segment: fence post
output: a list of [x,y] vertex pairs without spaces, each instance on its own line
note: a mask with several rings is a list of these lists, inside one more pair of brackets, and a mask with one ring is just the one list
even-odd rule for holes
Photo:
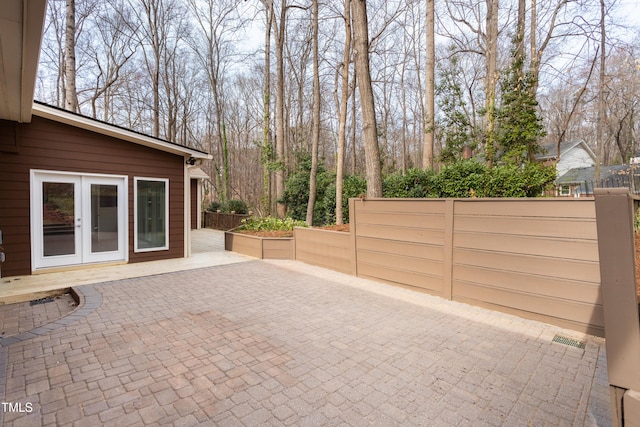
[[595,199],[602,296],[604,316],[607,362],[613,426],[624,426],[626,421],[631,425],[637,425],[627,416],[640,413],[640,321],[635,274],[634,216],[633,201],[627,188],[595,189]]
[[350,198],[348,202],[349,204],[349,219],[350,241],[350,246],[351,252],[350,256],[351,270],[351,274],[356,277],[358,277],[357,262],[357,250],[356,227],[356,201],[360,199]]
[[443,278],[442,297],[449,300],[453,300],[453,280],[452,275],[453,253],[454,223],[454,213],[455,199],[445,199],[444,245],[443,248],[444,252],[443,267]]

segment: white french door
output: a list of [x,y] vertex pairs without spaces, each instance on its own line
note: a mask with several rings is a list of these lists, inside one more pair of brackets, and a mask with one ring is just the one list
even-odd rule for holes
[[127,202],[126,191],[127,177],[121,176],[93,175],[84,175],[43,171],[31,171],[31,224],[33,269],[123,260],[127,259]]

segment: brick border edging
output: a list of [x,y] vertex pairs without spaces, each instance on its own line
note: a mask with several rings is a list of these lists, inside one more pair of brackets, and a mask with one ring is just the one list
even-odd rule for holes
[[[25,332],[0,340],[0,401],[5,402],[8,361],[8,346],[49,333],[55,330],[69,325],[85,317],[90,314],[102,305],[103,299],[102,295],[93,285],[84,285],[81,292],[79,288],[68,288],[73,298],[77,303],[77,307],[69,313],[53,321],[35,328],[29,331]],[[3,419],[4,411],[0,410],[0,425],[3,425]]]
[[[83,286],[81,292],[80,289],[69,288],[72,296],[78,305],[73,311],[53,321],[35,328],[29,331],[24,332],[0,340],[0,347],[4,348],[10,345],[43,335],[70,324],[85,317],[102,305],[102,294],[95,289],[94,286]],[[2,365],[2,361],[0,359],[0,369]]]

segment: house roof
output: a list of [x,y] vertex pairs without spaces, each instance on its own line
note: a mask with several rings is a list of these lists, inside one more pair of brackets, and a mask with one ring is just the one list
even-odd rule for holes
[[36,79],[37,69],[46,9],[46,0],[3,0],[0,9],[0,119],[21,122],[29,122],[31,118],[31,111]]
[[[575,184],[587,182],[593,182],[595,179],[595,167],[583,167],[579,168],[573,168],[557,179],[558,184]],[[600,175],[600,179],[603,180],[628,177],[630,173],[630,165],[616,165],[612,166],[601,166]]]
[[58,108],[34,101],[32,111],[33,115],[69,125],[101,134],[159,150],[179,155],[192,157],[196,159],[212,159],[211,155],[205,152],[157,138],[152,137],[123,127],[117,126]]
[[[585,142],[584,140],[572,140],[570,141],[563,141],[560,146],[560,158],[569,151],[573,149],[578,146],[581,146],[590,156],[595,162],[596,156],[591,149]],[[558,158],[558,149],[557,142],[553,142],[543,145],[541,154],[536,155],[536,159],[541,160],[550,160]]]

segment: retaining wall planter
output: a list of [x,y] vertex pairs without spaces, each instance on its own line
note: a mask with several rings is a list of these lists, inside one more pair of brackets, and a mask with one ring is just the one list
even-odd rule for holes
[[296,227],[294,230],[295,246],[295,259],[309,264],[318,266],[340,272],[355,275],[355,257],[353,252],[352,235],[348,232],[334,231],[315,228]]
[[260,237],[234,232],[227,231],[225,234],[225,250],[231,251],[261,259],[280,259],[291,260],[295,259],[295,242],[293,237]]

